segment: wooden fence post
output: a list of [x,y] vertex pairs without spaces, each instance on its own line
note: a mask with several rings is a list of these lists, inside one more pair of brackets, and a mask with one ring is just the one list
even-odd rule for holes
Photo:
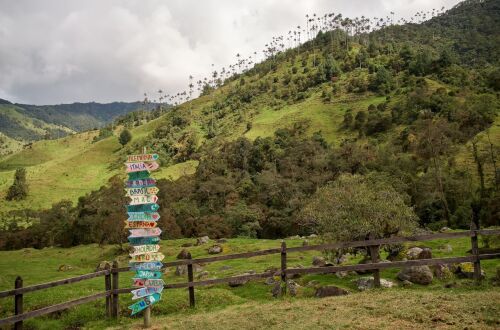
[[[371,245],[369,247],[371,259],[371,262],[376,264],[379,260],[379,246],[375,246]],[[381,286],[380,281],[380,273],[379,269],[374,269],[373,272],[374,282],[374,286],[378,288]],[[375,238],[373,234],[371,232],[369,235],[369,239],[371,240]]]
[[144,311],[144,315],[143,313],[144,319],[144,328],[150,328],[151,326],[151,306],[148,306]]
[[[105,291],[111,291],[112,287],[111,286],[111,266],[108,262],[105,267],[105,271],[106,270],[110,272],[104,276],[105,287]],[[105,312],[107,317],[111,317],[111,297],[112,293],[111,292],[106,296],[105,305]]]
[[286,242],[282,240],[281,247],[281,272],[282,292],[284,296],[286,294],[287,284],[287,277],[286,273],[287,265],[287,261]]
[[471,224],[471,250],[472,254],[474,257],[474,263],[473,261],[474,269],[474,274],[473,276],[475,281],[478,283],[481,281],[481,269],[479,256],[478,239],[477,231],[475,230],[479,230],[479,226],[473,221]]
[[[193,286],[189,286],[188,290],[189,292],[189,299],[190,307],[193,308],[195,307],[195,301],[194,288]],[[193,282],[194,278],[193,273],[193,266],[192,264],[188,264],[187,267],[188,278],[188,282]],[[192,259],[191,253],[189,251],[187,254],[187,259]]]
[[112,290],[113,290],[111,302],[112,304],[111,313],[113,318],[117,319],[118,318],[119,310],[119,296],[117,291],[119,288],[119,272],[117,271],[118,267],[118,263],[115,259],[115,261],[113,261],[112,270]]
[[[23,294],[16,294],[14,297],[14,311],[15,315],[18,315],[23,313]],[[18,275],[15,281],[15,289],[18,289],[23,287],[23,281],[21,277],[19,276]],[[19,321],[14,324],[14,329],[17,330],[22,330],[23,328],[23,321]]]

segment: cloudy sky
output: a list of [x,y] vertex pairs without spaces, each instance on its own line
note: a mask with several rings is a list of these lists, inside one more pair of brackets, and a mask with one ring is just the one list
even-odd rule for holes
[[261,51],[264,45],[274,36],[285,33],[293,27],[305,24],[305,14],[341,13],[345,16],[386,16],[391,11],[395,11],[397,17],[408,17],[417,11],[444,7],[449,8],[456,4],[458,0],[118,0],[43,0],[0,0],[0,98],[22,103],[47,104],[94,101],[101,102],[139,100],[144,92],[153,92],[160,88],[169,93],[175,93],[186,88],[190,73],[198,79],[210,72],[212,63],[218,68],[234,63],[236,53],[249,56],[255,51]]

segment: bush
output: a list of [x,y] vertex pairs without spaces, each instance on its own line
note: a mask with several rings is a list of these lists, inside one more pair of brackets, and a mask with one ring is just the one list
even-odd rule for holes
[[124,129],[120,134],[119,139],[119,143],[123,146],[124,146],[130,142],[132,138],[132,134],[131,133],[128,129]]
[[26,179],[26,172],[25,168],[18,168],[15,172],[14,177],[14,181],[11,187],[9,187],[6,197],[6,199],[10,201],[13,200],[21,200],[26,198],[28,194],[28,185]]

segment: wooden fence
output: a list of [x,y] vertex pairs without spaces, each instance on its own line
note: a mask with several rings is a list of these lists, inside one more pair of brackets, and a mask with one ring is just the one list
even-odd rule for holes
[[[163,289],[188,288],[190,306],[195,307],[195,298],[194,291],[196,286],[204,286],[263,278],[274,276],[275,272],[270,271],[261,273],[198,281],[194,281],[193,264],[201,264],[275,254],[281,254],[280,280],[285,284],[288,277],[295,274],[333,273],[340,271],[372,270],[374,274],[374,280],[375,286],[380,287],[379,269],[400,268],[409,266],[446,264],[466,262],[472,262],[474,266],[474,280],[481,281],[481,275],[480,260],[500,258],[500,253],[480,254],[478,248],[478,235],[500,235],[500,229],[486,230],[471,229],[470,231],[431,234],[408,237],[396,237],[381,239],[371,239],[366,240],[287,248],[286,243],[282,242],[280,248],[271,249],[242,253],[193,259],[188,254],[188,259],[173,261],[164,263],[164,267],[186,265],[188,282],[180,283],[166,284]],[[104,298],[106,299],[105,308],[107,317],[118,318],[119,314],[119,294],[129,293],[135,288],[119,288],[119,273],[129,271],[128,267],[118,267],[116,260],[112,266],[100,271],[66,279],[25,287],[21,277],[16,277],[14,289],[0,292],[0,298],[14,296],[14,315],[0,320],[0,326],[8,324],[14,324],[14,329],[22,329],[23,320],[67,309],[82,304]],[[428,259],[401,261],[386,263],[379,263],[379,250],[381,245],[398,244],[407,242],[426,241],[438,239],[451,239],[461,237],[471,237],[471,255],[458,257]],[[24,294],[45,289],[74,283],[98,277],[104,276],[104,285],[105,291],[88,296],[27,312],[23,311],[23,302]],[[326,250],[342,248],[355,248],[358,247],[366,247],[370,249],[371,263],[351,265],[303,268],[287,268],[287,257],[288,253],[300,252],[314,250]]]

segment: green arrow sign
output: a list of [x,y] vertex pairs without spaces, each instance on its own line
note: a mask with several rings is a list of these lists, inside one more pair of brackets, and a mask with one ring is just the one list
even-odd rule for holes
[[152,305],[157,302],[161,299],[161,294],[157,293],[153,294],[145,297],[141,300],[129,306],[128,308],[132,310],[131,315],[134,315],[145,309],[149,306]]

